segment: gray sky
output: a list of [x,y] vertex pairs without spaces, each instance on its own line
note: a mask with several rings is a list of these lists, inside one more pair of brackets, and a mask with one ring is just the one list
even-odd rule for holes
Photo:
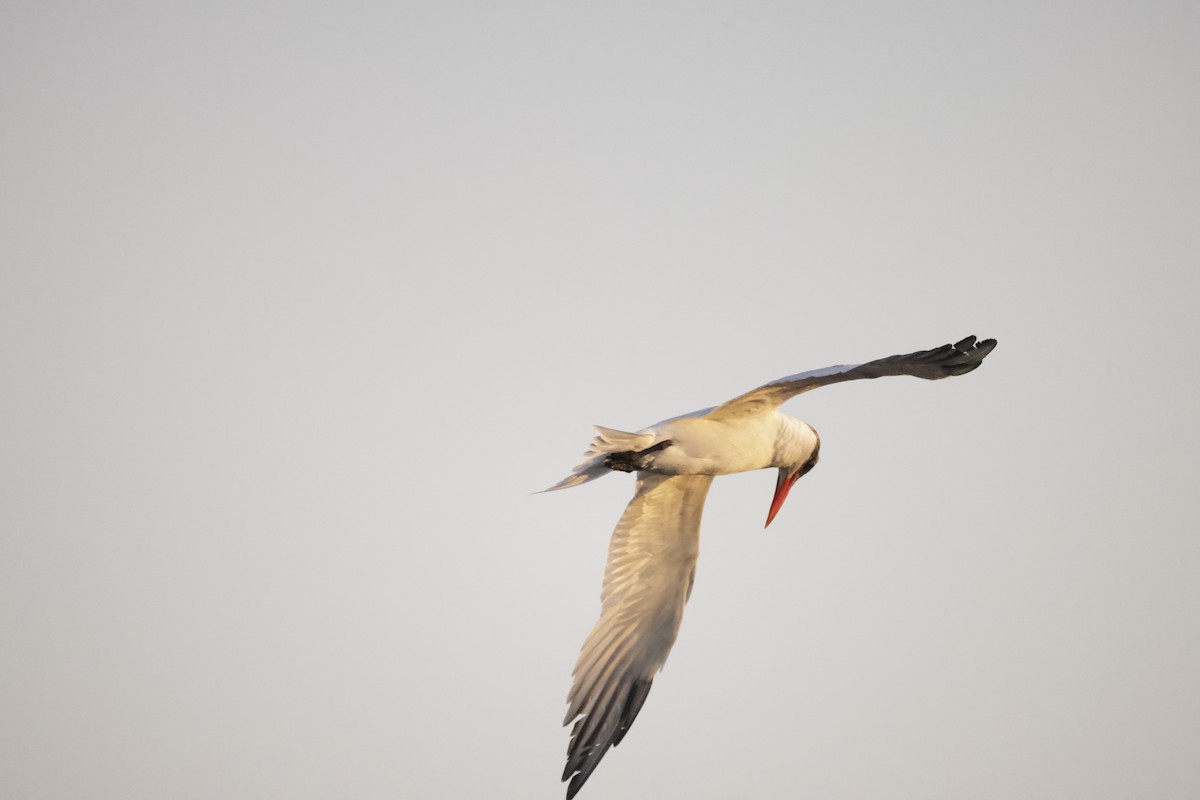
[[1200,14],[1195,3],[636,3],[120,4],[8,2],[0,20],[0,620],[0,796],[18,798],[558,798],[567,733],[559,727],[572,663],[595,618],[607,538],[633,487],[627,476],[533,497],[576,463],[595,423],[630,429],[717,402],[782,374],[939,345],[970,333],[1001,340],[981,371],[940,384],[898,379],[825,388],[787,406],[822,432],[822,461],[764,533],[773,473],[719,478],[709,498],[697,584],[678,644],[632,733],[592,777],[580,798],[1176,798],[1200,795],[1200,601],[1194,364],[1200,238]]

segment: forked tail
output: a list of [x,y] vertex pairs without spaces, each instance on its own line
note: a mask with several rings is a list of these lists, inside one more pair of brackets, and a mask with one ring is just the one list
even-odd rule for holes
[[585,454],[586,460],[577,465],[569,475],[561,481],[543,491],[548,492],[574,487],[608,474],[612,469],[605,463],[609,455],[616,453],[635,452],[644,450],[654,443],[656,436],[652,433],[634,433],[617,430],[595,425],[598,435],[593,438]]

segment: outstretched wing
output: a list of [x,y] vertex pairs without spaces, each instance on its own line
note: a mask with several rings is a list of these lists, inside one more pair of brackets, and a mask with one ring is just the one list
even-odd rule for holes
[[699,523],[712,476],[696,475],[671,476],[642,472],[638,474],[636,492],[612,535],[601,597],[601,616],[582,648],[574,670],[564,726],[574,721],[563,780],[570,780],[566,796],[569,800],[576,795],[610,747],[619,744],[640,710],[656,673],[661,669],[676,638],[687,598],[690,594],[699,547]]
[[861,364],[828,367],[782,378],[734,398],[715,408],[705,416],[710,419],[723,419],[761,412],[779,405],[798,394],[823,386],[844,381],[892,376],[906,375],[933,380],[964,374],[977,368],[997,344],[996,340],[989,339],[976,343],[976,336],[970,336],[952,345],[947,344],[935,349],[888,357]]

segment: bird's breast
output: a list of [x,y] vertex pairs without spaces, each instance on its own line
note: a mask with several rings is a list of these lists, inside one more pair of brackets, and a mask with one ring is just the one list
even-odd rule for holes
[[665,426],[660,435],[672,441],[672,445],[658,454],[653,466],[653,471],[671,474],[723,475],[760,469],[770,466],[774,455],[775,430],[757,417],[743,420],[714,421],[702,418],[676,420]]

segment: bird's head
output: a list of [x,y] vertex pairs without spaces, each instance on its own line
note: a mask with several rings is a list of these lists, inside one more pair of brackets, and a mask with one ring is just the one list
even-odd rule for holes
[[781,508],[793,485],[802,477],[814,468],[819,461],[820,439],[815,430],[806,424],[801,423],[807,435],[797,437],[791,444],[788,464],[778,467],[778,477],[775,491],[764,528],[769,526]]

